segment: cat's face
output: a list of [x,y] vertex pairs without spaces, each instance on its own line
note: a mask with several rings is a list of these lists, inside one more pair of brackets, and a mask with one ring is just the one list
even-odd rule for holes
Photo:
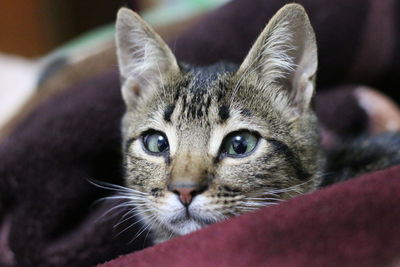
[[117,44],[121,75],[124,83],[122,90],[127,107],[122,125],[127,187],[132,188],[132,200],[136,203],[137,213],[155,232],[158,239],[162,240],[191,232],[209,224],[286,199],[313,189],[318,182],[319,168],[319,149],[316,119],[310,105],[314,89],[313,81],[317,67],[315,42],[313,33],[303,9],[297,5],[289,5],[282,9],[271,21],[261,35],[240,67],[220,63],[209,67],[199,67],[179,66],[171,52],[158,36],[136,15],[125,9],[119,12],[117,24]]

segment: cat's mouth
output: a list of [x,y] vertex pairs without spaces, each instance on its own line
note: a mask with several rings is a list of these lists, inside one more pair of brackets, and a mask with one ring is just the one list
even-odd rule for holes
[[184,235],[200,229],[211,224],[215,223],[217,220],[214,218],[209,218],[206,216],[202,215],[197,212],[189,211],[191,210],[185,207],[185,209],[178,213],[169,220],[168,221],[169,228],[176,234],[180,235]]
[[159,217],[158,221],[161,222],[164,227],[176,235],[182,235],[187,234],[224,219],[210,204],[210,201],[208,197],[204,195],[199,195],[188,205],[183,205],[176,195],[171,193],[166,195],[166,197],[163,201],[164,205],[161,206],[160,213],[157,214]]

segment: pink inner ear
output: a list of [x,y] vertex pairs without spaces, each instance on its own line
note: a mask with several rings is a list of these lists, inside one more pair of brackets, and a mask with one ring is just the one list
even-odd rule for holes
[[14,254],[10,248],[9,245],[9,238],[11,227],[11,216],[9,216],[11,215],[5,216],[3,221],[1,225],[0,226],[0,265],[3,266],[15,266],[15,258]]

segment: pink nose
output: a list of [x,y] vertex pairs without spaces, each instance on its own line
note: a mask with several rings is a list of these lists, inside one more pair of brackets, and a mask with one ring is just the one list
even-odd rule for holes
[[182,204],[186,206],[189,206],[195,196],[204,192],[208,188],[207,185],[205,185],[194,183],[187,184],[177,183],[173,183],[169,185],[168,186],[168,190],[176,194],[179,198]]
[[181,202],[186,206],[188,206],[191,202],[193,198],[197,193],[196,188],[192,187],[183,187],[179,188],[175,188],[175,189],[176,190],[172,191],[178,195]]

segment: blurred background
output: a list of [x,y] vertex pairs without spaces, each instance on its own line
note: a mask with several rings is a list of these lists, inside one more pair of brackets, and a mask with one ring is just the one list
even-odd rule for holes
[[35,57],[40,56],[81,34],[98,26],[114,22],[117,10],[122,6],[128,6],[145,14],[150,21],[156,24],[164,23],[166,24],[170,23],[174,20],[182,20],[216,7],[228,1],[225,0],[83,0],[0,0],[0,52],[7,53],[16,54],[27,57]]
[[[17,54],[28,57],[34,57],[39,56],[53,49],[59,45],[88,30],[100,25],[113,21],[118,8],[126,3],[122,0],[87,0],[83,1],[79,0],[2,0],[0,3],[0,51],[7,53]],[[154,2],[152,1],[138,1],[141,2]]]
[[126,6],[138,12],[166,40],[174,37],[200,18],[204,14],[220,6],[230,0],[0,0],[0,139],[6,135],[20,119],[24,117],[32,108],[52,95],[83,79],[90,77],[106,69],[116,66],[116,62],[114,42],[114,23],[118,9],[122,6]]

